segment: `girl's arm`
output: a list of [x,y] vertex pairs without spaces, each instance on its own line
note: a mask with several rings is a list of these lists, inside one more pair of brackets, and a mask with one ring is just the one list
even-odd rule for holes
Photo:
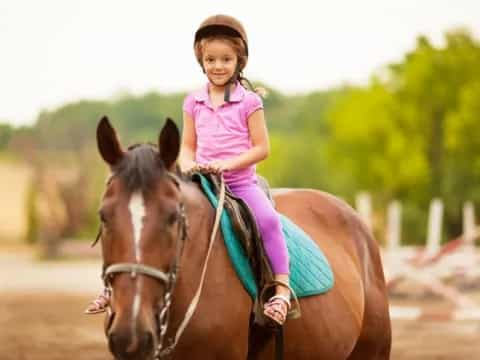
[[198,164],[195,163],[196,141],[196,136],[194,122],[191,116],[187,112],[183,112],[183,121],[182,140],[179,158],[179,163],[180,167],[183,172],[187,172]]
[[252,148],[240,155],[234,158],[216,161],[209,165],[217,172],[220,172],[228,170],[235,170],[244,168],[257,163],[268,157],[270,150],[270,146],[268,132],[265,119],[264,112],[261,108],[250,115],[247,120],[251,139],[252,141]]

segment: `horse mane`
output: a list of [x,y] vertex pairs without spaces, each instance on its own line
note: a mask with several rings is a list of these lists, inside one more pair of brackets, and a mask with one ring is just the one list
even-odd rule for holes
[[118,165],[114,167],[113,171],[115,176],[118,176],[126,186],[127,190],[131,192],[139,191],[146,192],[154,188],[152,187],[164,173],[165,167],[159,155],[158,149],[155,145],[148,143],[136,144],[129,146],[125,155]]

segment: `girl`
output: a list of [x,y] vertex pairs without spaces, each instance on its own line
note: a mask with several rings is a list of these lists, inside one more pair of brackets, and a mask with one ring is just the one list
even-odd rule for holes
[[248,43],[246,33],[241,23],[233,17],[222,15],[216,15],[206,19],[195,33],[194,44],[195,55],[209,82],[202,89],[187,96],[183,106],[184,115],[180,165],[183,171],[200,170],[223,174],[225,181],[232,193],[246,202],[255,216],[273,272],[278,283],[275,289],[275,294],[264,306],[264,314],[279,325],[283,325],[290,307],[290,292],[288,287],[289,271],[289,258],[279,218],[267,197],[257,185],[255,165],[269,155],[269,140],[265,121],[262,101],[257,94],[244,88],[240,82],[242,72],[248,60]]
[[[185,172],[196,170],[218,173],[222,173],[231,192],[245,201],[253,213],[263,240],[266,253],[278,284],[275,289],[275,294],[264,306],[264,314],[279,325],[283,325],[290,307],[289,272],[289,258],[279,218],[267,197],[257,185],[255,165],[269,155],[269,141],[261,99],[256,93],[246,90],[240,83],[242,71],[248,61],[248,43],[246,33],[241,23],[233,17],[222,15],[218,15],[207,18],[195,33],[194,46],[195,55],[209,82],[202,89],[187,96],[183,106],[184,116],[181,152],[179,159],[181,169]],[[110,294],[105,290],[89,306],[85,312],[91,314],[103,312],[109,301]]]

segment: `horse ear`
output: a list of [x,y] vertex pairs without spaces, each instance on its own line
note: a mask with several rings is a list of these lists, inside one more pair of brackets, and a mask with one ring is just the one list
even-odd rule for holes
[[178,128],[171,118],[167,118],[166,122],[161,131],[159,135],[158,143],[159,151],[159,155],[161,159],[165,165],[167,169],[172,170],[174,166],[180,150],[180,134]]
[[118,139],[116,132],[110,123],[109,119],[105,116],[103,116],[100,121],[97,127],[97,143],[98,149],[101,155],[105,162],[112,166],[116,165],[124,156],[124,152]]

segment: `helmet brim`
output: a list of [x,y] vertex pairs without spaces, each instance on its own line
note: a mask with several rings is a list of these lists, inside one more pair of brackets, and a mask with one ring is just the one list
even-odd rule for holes
[[221,35],[240,38],[244,44],[247,57],[248,55],[248,45],[243,37],[243,35],[231,27],[222,25],[208,25],[198,30],[195,34],[194,40],[194,44],[195,44],[203,39],[208,37]]

